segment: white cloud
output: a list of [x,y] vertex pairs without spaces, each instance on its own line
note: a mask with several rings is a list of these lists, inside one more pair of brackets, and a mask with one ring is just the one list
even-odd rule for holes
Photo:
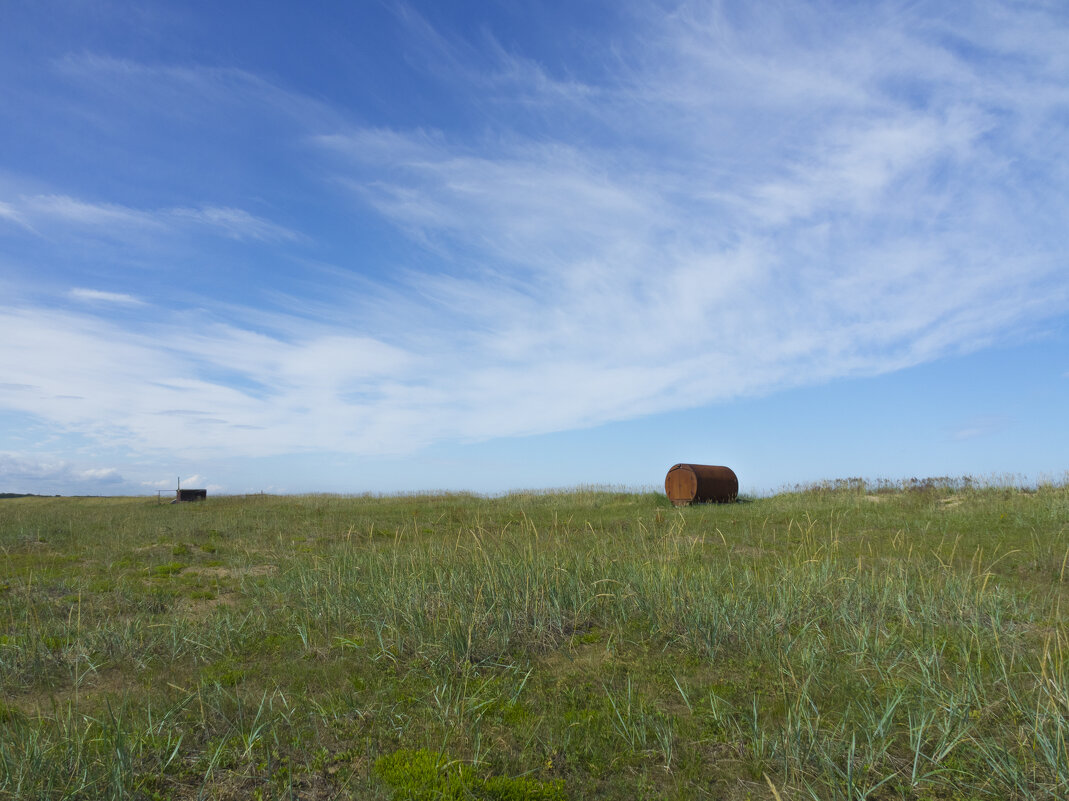
[[[321,101],[283,88],[243,69],[225,66],[213,67],[195,64],[148,64],[91,52],[69,53],[52,64],[54,71],[80,88],[84,99],[90,104],[106,104],[111,108],[120,108],[123,115],[131,118],[147,114],[182,123],[197,115],[211,118],[213,126],[219,125],[221,113],[229,125],[251,124],[252,132],[262,134],[265,116],[288,123],[297,120],[310,125],[338,119],[337,112]],[[109,125],[110,121],[103,119],[98,124]]]
[[89,201],[65,195],[38,194],[19,197],[0,204],[0,216],[8,218],[35,232],[56,229],[97,232],[119,240],[169,233],[178,233],[184,230],[213,233],[239,240],[294,241],[300,238],[297,233],[283,226],[238,208],[212,206],[141,209],[114,203]]
[[37,220],[54,220],[88,227],[112,229],[125,229],[162,228],[165,223],[150,212],[142,211],[111,203],[93,203],[62,195],[37,195],[20,199],[20,209],[23,214]]
[[964,441],[992,435],[1005,429],[1013,422],[1006,416],[985,416],[971,419],[950,431],[950,438],[956,441]]
[[116,468],[90,468],[81,470],[75,472],[76,479],[87,481],[91,481],[109,483],[115,483],[120,482],[124,479]]
[[92,317],[55,311],[0,310],[0,334],[11,346],[0,351],[0,374],[37,378],[10,382],[39,388],[37,392],[9,392],[6,407],[48,419],[68,430],[81,430],[113,446],[184,454],[240,452],[259,455],[335,446],[374,451],[404,448],[412,442],[392,443],[395,433],[380,421],[397,413],[379,406],[398,393],[410,398],[417,388],[391,389],[389,381],[411,377],[413,358],[403,350],[369,338],[317,335],[295,343],[215,323],[193,334],[175,320],[139,334]]
[[140,481],[140,486],[154,490],[171,490],[176,488],[176,481],[175,477],[170,479],[162,479],[150,481]]
[[0,452],[0,486],[6,491],[60,492],[89,493],[99,490],[114,491],[117,485],[124,484],[125,480],[117,469],[108,467],[79,467],[64,459],[52,457],[31,456]]
[[119,293],[83,288],[73,288],[68,293],[68,295],[78,301],[110,303],[122,305],[142,305],[143,301],[132,295],[125,293]]
[[299,237],[296,233],[282,226],[257,217],[241,209],[221,207],[204,207],[200,208],[175,208],[164,214],[177,221],[189,221],[209,228],[213,228],[234,239],[253,239],[267,241],[294,240]]
[[32,227],[26,221],[21,213],[12,204],[0,201],[0,220],[5,220],[15,224],[33,233],[36,233]]

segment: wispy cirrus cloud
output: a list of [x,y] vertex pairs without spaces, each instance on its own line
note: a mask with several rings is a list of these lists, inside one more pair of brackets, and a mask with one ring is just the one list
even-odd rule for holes
[[4,204],[8,216],[33,230],[47,230],[50,226],[99,231],[120,238],[132,233],[176,233],[186,229],[213,233],[235,239],[270,241],[297,240],[299,235],[286,227],[236,208],[210,206],[143,209],[114,203],[89,201],[65,195],[33,195],[9,199]]
[[0,201],[0,220],[5,220],[28,230],[33,231],[32,227],[27,223],[22,215],[12,204]]
[[299,234],[283,226],[253,215],[242,209],[208,206],[197,208],[177,208],[167,210],[162,214],[176,223],[185,222],[212,230],[234,239],[253,239],[267,242],[299,239]]
[[[215,122],[239,128],[262,123],[265,113],[274,115],[276,121],[314,123],[337,119],[337,111],[328,104],[307,95],[287,89],[250,71],[234,66],[212,66],[201,64],[148,63],[97,52],[70,53],[53,61],[51,67],[56,74],[83,89],[82,102],[101,102],[111,109],[118,106],[127,117],[146,115],[184,122],[200,116],[215,117]],[[108,125],[108,121],[87,108],[84,113],[97,125]],[[217,118],[220,109],[229,110],[229,117],[222,121]]]
[[144,301],[127,293],[120,293],[84,288],[73,288],[68,292],[68,296],[76,300],[92,303],[106,303],[135,306],[143,305]]
[[55,221],[60,223],[95,228],[121,229],[125,228],[142,229],[160,229],[166,225],[159,215],[113,203],[94,203],[63,195],[37,195],[19,199],[18,206],[23,215],[39,221]]
[[1012,423],[1011,419],[1005,416],[985,416],[972,419],[952,429],[949,433],[951,439],[957,441],[964,441],[989,436],[1005,429]]
[[[674,19],[651,26],[664,58],[618,81],[587,116],[636,128],[650,141],[647,148],[592,146],[575,137],[553,144],[512,136],[474,145],[434,133],[366,130],[320,137],[316,144],[349,160],[350,185],[371,205],[418,240],[454,258],[451,274],[419,278],[424,291],[459,314],[470,308],[494,335],[486,349],[599,364],[707,364],[720,378],[718,391],[704,386],[696,396],[706,399],[750,391],[768,381],[791,384],[838,374],[890,370],[960,348],[976,347],[1002,332],[1065,308],[1066,286],[1059,273],[1061,239],[1055,228],[1023,210],[1040,204],[1017,196],[1000,165],[1036,115],[1055,114],[1058,108],[1022,92],[1022,109],[991,113],[1006,92],[986,93],[968,60],[908,31],[909,20],[890,20],[890,38],[914,66],[940,49],[939,69],[912,73],[918,95],[940,96],[970,80],[973,99],[924,108],[897,87],[901,61],[874,61],[856,36],[809,43],[783,39],[796,21],[775,30],[775,60],[751,45],[754,33],[715,13],[687,8]],[[722,128],[729,125],[762,120],[748,136]],[[738,358],[750,369],[724,369]],[[1066,205],[1057,193],[1044,202]],[[562,120],[570,134],[571,108]],[[552,114],[552,92],[543,99]]]

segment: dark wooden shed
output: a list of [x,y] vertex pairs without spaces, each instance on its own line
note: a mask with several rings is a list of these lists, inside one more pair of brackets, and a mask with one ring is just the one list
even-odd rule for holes
[[173,503],[205,500],[207,495],[207,489],[178,489],[176,492],[176,497]]

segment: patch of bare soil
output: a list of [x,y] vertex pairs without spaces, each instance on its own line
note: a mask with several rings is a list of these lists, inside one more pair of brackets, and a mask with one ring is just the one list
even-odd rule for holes
[[36,690],[4,696],[3,706],[29,719],[54,716],[57,709],[69,702],[74,704],[74,709],[95,710],[103,705],[105,700],[120,697],[140,687],[135,677],[115,668],[89,672],[82,678],[78,687],[66,683],[46,690]]
[[[271,784],[262,777],[245,774],[235,770],[215,770],[208,782],[177,786],[171,790],[170,797],[184,801],[193,801],[193,799],[210,799],[214,801],[246,801],[253,798],[274,797]],[[304,774],[294,778],[292,786],[294,797],[307,801],[322,801],[339,798],[339,788],[333,778],[322,773]]]
[[215,610],[221,607],[231,608],[236,606],[236,601],[232,595],[227,594],[208,599],[191,599],[180,605],[189,617],[194,618],[200,618],[207,617]]
[[200,566],[196,565],[185,567],[182,571],[182,575],[199,575],[214,578],[218,578],[251,576],[256,577],[272,575],[278,573],[278,566],[271,564],[262,564],[244,568],[229,568],[221,566]]
[[612,654],[606,647],[604,643],[575,643],[567,647],[549,652],[541,660],[547,669],[548,673],[553,675],[566,674],[571,675],[596,672],[599,667],[613,658]]
[[197,575],[218,578],[229,577],[234,573],[228,568],[217,566],[210,567],[194,566],[186,567],[182,572],[186,575]]

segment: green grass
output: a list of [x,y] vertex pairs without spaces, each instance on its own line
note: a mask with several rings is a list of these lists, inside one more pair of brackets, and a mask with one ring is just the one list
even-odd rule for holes
[[1069,606],[1069,486],[1051,484],[1032,491],[955,482],[918,482],[903,488],[847,482],[728,505],[675,509],[660,495],[586,490],[489,498],[464,495],[380,497],[222,497],[195,504],[157,505],[154,498],[21,498],[0,500],[0,799],[490,798],[945,799],[1059,799],[1069,797]]

